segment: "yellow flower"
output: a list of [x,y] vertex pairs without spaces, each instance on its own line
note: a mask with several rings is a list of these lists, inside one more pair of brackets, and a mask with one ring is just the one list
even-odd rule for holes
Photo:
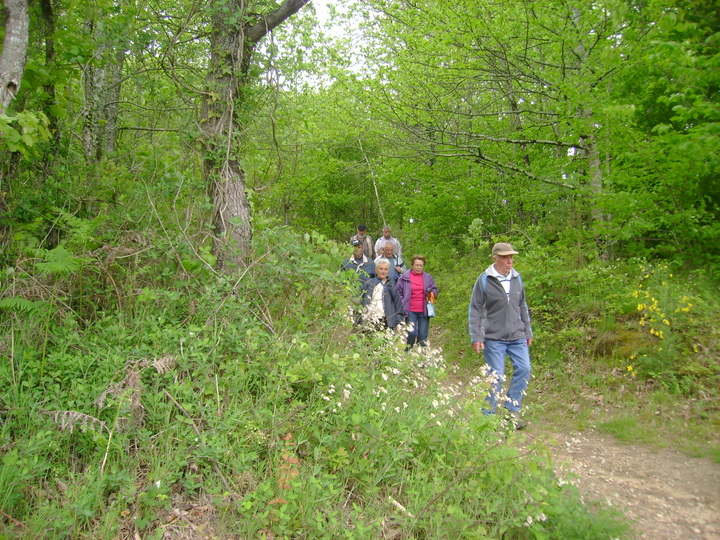
[[627,366],[627,370],[628,372],[632,372],[633,370],[633,366],[629,365],[631,366]]

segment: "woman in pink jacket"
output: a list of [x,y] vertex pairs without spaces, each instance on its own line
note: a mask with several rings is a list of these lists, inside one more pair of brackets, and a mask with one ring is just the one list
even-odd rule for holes
[[438,292],[434,278],[428,273],[424,271],[426,260],[424,256],[414,255],[411,260],[411,268],[400,276],[397,283],[397,288],[406,316],[406,323],[413,325],[407,339],[407,350],[417,343],[425,347],[429,331],[428,298],[432,293],[433,298],[437,296]]

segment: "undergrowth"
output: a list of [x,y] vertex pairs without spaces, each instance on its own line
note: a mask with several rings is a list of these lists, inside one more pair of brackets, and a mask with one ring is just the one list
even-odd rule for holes
[[[538,427],[569,429],[599,428],[625,441],[673,447],[695,456],[709,456],[720,463],[720,353],[720,332],[716,321],[720,306],[716,283],[702,273],[640,259],[608,262],[591,258],[578,261],[574,251],[517,244],[520,254],[516,258],[516,268],[522,273],[536,337],[531,348],[533,376],[524,405]],[[435,337],[462,367],[472,370],[483,360],[470,349],[467,335],[467,307],[474,280],[491,263],[490,257],[479,253],[461,260],[448,259],[437,278],[447,292],[438,299]]]
[[[2,270],[1,326],[4,362],[0,367],[0,533],[7,538],[159,538],[197,529],[219,538],[568,538],[616,538],[628,530],[623,519],[608,509],[585,507],[573,487],[555,475],[543,447],[525,455],[507,442],[518,435],[480,410],[487,385],[477,369],[457,373],[437,347],[405,352],[401,334],[358,334],[346,316],[356,288],[353,278],[336,272],[342,253],[322,237],[269,227],[257,233],[253,258],[247,267],[230,276],[215,273],[206,251],[191,249],[180,239],[135,236],[130,244],[99,247],[78,241],[47,251],[21,250],[14,264]],[[82,229],[88,241],[93,231]]]

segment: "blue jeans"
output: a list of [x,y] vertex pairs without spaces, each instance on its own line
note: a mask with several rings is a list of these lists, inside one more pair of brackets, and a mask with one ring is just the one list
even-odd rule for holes
[[429,330],[429,318],[422,312],[415,312],[409,311],[406,319],[406,323],[413,323],[413,330],[408,334],[407,341],[407,348],[411,347],[416,343],[422,346],[425,346]]
[[[487,364],[491,369],[491,374],[495,376],[503,376],[505,372],[505,355],[509,356],[513,369],[513,373],[506,397],[503,405],[510,411],[517,412],[520,408],[523,397],[531,376],[531,368],[528,345],[526,339],[511,341],[485,340],[484,345],[484,357]],[[497,399],[502,393],[502,380],[495,380],[491,386],[487,399],[489,406],[490,412],[494,413],[497,406]]]

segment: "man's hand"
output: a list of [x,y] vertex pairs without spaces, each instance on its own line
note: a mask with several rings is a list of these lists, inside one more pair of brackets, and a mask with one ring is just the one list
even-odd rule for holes
[[480,353],[481,350],[484,350],[484,342],[475,342],[471,344],[476,353]]
[[527,340],[527,346],[530,347],[533,341],[533,339],[532,338]]

